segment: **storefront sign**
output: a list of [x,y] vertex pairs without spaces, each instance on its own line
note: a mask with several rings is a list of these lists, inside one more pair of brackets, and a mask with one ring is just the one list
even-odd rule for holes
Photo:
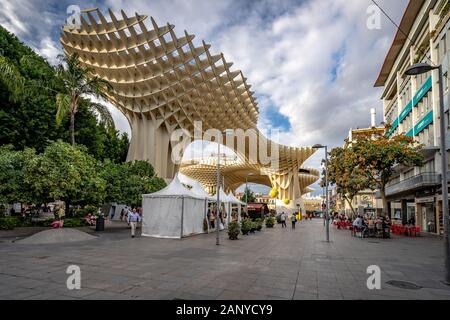
[[415,203],[434,203],[435,201],[435,200],[434,196],[430,196],[432,197],[417,198],[415,201]]
[[[386,136],[390,136],[392,133],[398,126],[409,114],[413,109],[422,99],[432,87],[432,77],[430,76],[421,87],[413,98],[405,107],[394,121],[392,124],[392,127]],[[411,136],[416,135],[426,127],[426,125],[419,130],[415,128],[406,133],[407,136]],[[428,121],[427,115],[422,120]],[[418,124],[420,128],[420,122],[419,124]],[[431,117],[432,119],[432,114]]]

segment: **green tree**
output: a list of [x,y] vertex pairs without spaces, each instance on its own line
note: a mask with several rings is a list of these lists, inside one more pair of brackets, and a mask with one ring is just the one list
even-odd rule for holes
[[[56,126],[56,93],[66,92],[64,85],[56,76],[56,70],[46,61],[22,43],[12,34],[0,26],[0,145],[12,144],[15,150],[22,150],[27,147],[34,148],[39,154],[53,141],[60,139],[67,142],[71,141],[71,135],[67,129],[70,125],[69,117],[63,118],[60,126]],[[129,143],[126,134],[121,135],[103,120],[87,99],[80,99],[75,124],[75,137],[78,144],[86,145],[88,153],[100,160],[109,159],[115,162],[121,162],[125,161]]]
[[10,62],[7,58],[0,54],[0,79],[6,87],[11,93],[10,98],[11,101],[17,101],[20,95],[23,91],[24,81],[19,71],[14,64]]
[[87,204],[98,205],[102,202],[105,196],[105,180],[102,178],[97,169],[97,161],[85,152],[85,148],[72,146],[69,144],[61,141],[57,141],[50,144],[43,153],[33,159],[26,165],[26,171],[25,182],[30,186],[33,196],[30,200],[37,204],[47,203],[51,201],[61,200],[65,202],[66,206],[66,212],[69,212],[69,208],[70,204],[74,204],[87,205]]
[[252,190],[250,188],[246,187],[244,191],[244,195],[242,196],[241,200],[247,203],[252,203],[256,201],[256,197]]
[[17,151],[13,150],[12,146],[2,146],[0,149],[0,203],[2,204],[20,202],[28,202],[30,195],[28,186],[24,183],[26,174],[25,168],[27,163],[31,161],[36,155],[34,150],[30,149],[26,149],[23,151]]
[[387,203],[385,191],[387,185],[394,173],[394,167],[398,165],[409,166],[423,166],[423,156],[419,150],[423,147],[414,142],[413,138],[402,134],[389,137],[385,135],[379,135],[374,131],[358,139],[351,147],[356,157],[356,162],[360,172],[364,174],[370,184],[380,190],[383,206],[383,213],[387,216]]
[[142,195],[158,191],[166,186],[164,179],[155,176],[153,167],[146,161],[138,161],[119,164],[107,160],[102,165],[102,176],[106,183],[106,195],[105,202],[116,202],[126,204],[132,206],[141,206],[142,202]]
[[[337,148],[332,149],[328,163],[328,179],[329,183],[336,185],[338,192],[349,205],[353,215],[357,215],[353,206],[353,200],[357,193],[366,189],[374,189],[373,183],[368,179],[363,169],[359,166],[357,154],[353,150],[352,148]],[[322,183],[324,185],[323,180]]]
[[[105,93],[112,88],[109,82],[93,75],[92,69],[83,67],[80,62],[76,53],[68,57],[66,56],[62,57],[63,62],[59,64],[56,70],[56,76],[62,85],[62,91],[56,95],[56,104],[57,108],[56,119],[57,127],[68,114],[70,118],[70,123],[69,127],[72,145],[75,145],[75,116],[78,111],[80,101],[84,95],[91,95],[97,97],[105,97]],[[100,117],[110,126],[113,126],[113,122],[112,117],[106,106],[96,103],[90,102],[88,107],[99,113]]]

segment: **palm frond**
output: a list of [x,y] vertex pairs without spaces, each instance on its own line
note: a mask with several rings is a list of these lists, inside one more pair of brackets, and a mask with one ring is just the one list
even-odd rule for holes
[[11,93],[11,99],[16,101],[23,92],[24,86],[24,79],[17,68],[13,64],[8,61],[6,57],[0,55],[0,79],[6,86]]
[[57,109],[56,118],[56,124],[58,128],[61,125],[62,121],[67,115],[69,113],[71,102],[71,97],[67,95],[62,93],[58,93],[56,96],[56,105]]
[[97,103],[90,103],[89,108],[93,111],[98,113],[100,117],[101,121],[103,121],[106,125],[106,126],[111,128],[115,128],[115,126],[114,121],[111,114],[109,110],[105,105]]
[[96,96],[97,97],[105,97],[106,93],[111,91],[113,89],[112,88],[111,84],[107,81],[98,77],[94,76],[94,77],[88,79],[82,88],[83,94],[92,95]]

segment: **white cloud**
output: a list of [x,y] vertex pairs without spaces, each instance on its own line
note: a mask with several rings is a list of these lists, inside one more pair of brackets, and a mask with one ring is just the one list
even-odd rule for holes
[[2,9],[0,13],[0,24],[8,30],[13,33],[20,37],[21,36],[27,34],[30,30],[29,26],[26,21],[21,20],[21,14],[25,13],[29,13],[33,12],[30,9],[31,3],[28,1],[2,1]]
[[46,59],[50,64],[55,65],[59,62],[58,61],[57,57],[61,52],[60,48],[59,47],[51,38],[47,36],[40,41],[40,43],[39,47],[33,49],[36,51],[36,52]]
[[[369,30],[366,25],[367,17],[366,9],[373,3],[369,0],[350,1],[344,0],[271,0],[249,1],[227,0],[220,1],[192,0],[157,1],[119,0],[105,0],[105,7],[110,7],[116,12],[123,8],[129,16],[136,12],[153,16],[160,25],[170,22],[175,25],[176,34],[181,36],[185,29],[197,36],[196,41],[204,39],[212,44],[212,53],[223,52],[227,60],[234,62],[233,68],[242,70],[255,92],[263,98],[259,100],[260,109],[273,108],[289,119],[291,129],[281,134],[280,141],[288,145],[303,146],[318,143],[326,144],[331,147],[341,145],[350,128],[367,126],[370,120],[369,111],[373,106],[377,108],[379,123],[382,119],[382,107],[379,99],[380,91],[372,87],[395,32],[395,27],[383,16],[381,30]],[[65,21],[65,12],[56,20],[52,14],[42,9],[51,5],[54,1],[40,2],[28,0],[15,1],[7,0],[0,15],[0,23],[19,36],[29,36],[31,43],[50,59],[55,55],[57,39],[48,38],[50,32],[56,28],[55,21]],[[399,21],[408,0],[378,0],[395,21]],[[265,131],[272,126],[272,119],[261,117],[259,125]],[[314,155],[305,165],[319,166],[320,159],[324,156]]]
[[[394,26],[384,17],[381,30],[369,30],[366,25],[367,18],[366,9],[372,3],[368,1],[321,0],[323,1],[306,1],[286,13],[268,22],[260,16],[254,15],[229,29],[223,30],[215,44],[241,68],[252,84],[255,91],[268,97],[269,101],[282,114],[289,118],[291,129],[281,134],[280,142],[295,146],[312,145],[316,143],[326,144],[331,147],[342,145],[350,127],[363,127],[369,124],[369,109],[376,106],[378,113],[378,122],[382,121],[382,108],[379,98],[380,91],[372,87],[395,32]],[[381,5],[398,21],[406,5],[406,0],[399,1],[380,1]],[[305,163],[305,166],[319,167],[324,154],[320,151]],[[262,119],[259,126],[265,126],[270,123],[270,119]]]
[[232,3],[232,0],[211,1],[199,0],[146,1],[138,0],[105,0],[105,6],[110,8],[115,14],[123,9],[128,16],[133,15],[136,13],[148,15],[153,17],[159,25],[163,25],[169,22],[177,27],[175,30],[178,35],[182,35],[185,30],[198,36],[202,35],[202,39],[208,40],[206,36],[214,32],[215,28],[224,23],[229,17],[226,13]]

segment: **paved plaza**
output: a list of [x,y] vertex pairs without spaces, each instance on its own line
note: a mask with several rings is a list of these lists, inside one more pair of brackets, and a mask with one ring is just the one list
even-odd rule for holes
[[[11,233],[0,233],[1,270],[0,275],[0,299],[225,299],[450,299],[450,288],[441,283],[444,273],[442,240],[434,237],[407,238],[397,236],[389,240],[352,238],[349,231],[331,229],[331,243],[324,242],[324,229],[322,220],[300,221],[296,230],[283,229],[279,226],[248,236],[241,236],[239,241],[228,241],[225,232],[221,233],[221,246],[215,246],[215,234],[201,235],[181,240],[168,240],[139,237],[131,239],[125,224],[117,222],[95,240],[73,244],[27,245],[12,242]],[[78,265],[81,269],[81,290],[68,290],[66,286],[66,268],[70,265]],[[368,276],[365,269],[370,265],[378,265],[381,269],[381,290],[368,290],[366,284]],[[422,287],[416,290],[399,288],[386,284],[390,280],[404,280]]]

